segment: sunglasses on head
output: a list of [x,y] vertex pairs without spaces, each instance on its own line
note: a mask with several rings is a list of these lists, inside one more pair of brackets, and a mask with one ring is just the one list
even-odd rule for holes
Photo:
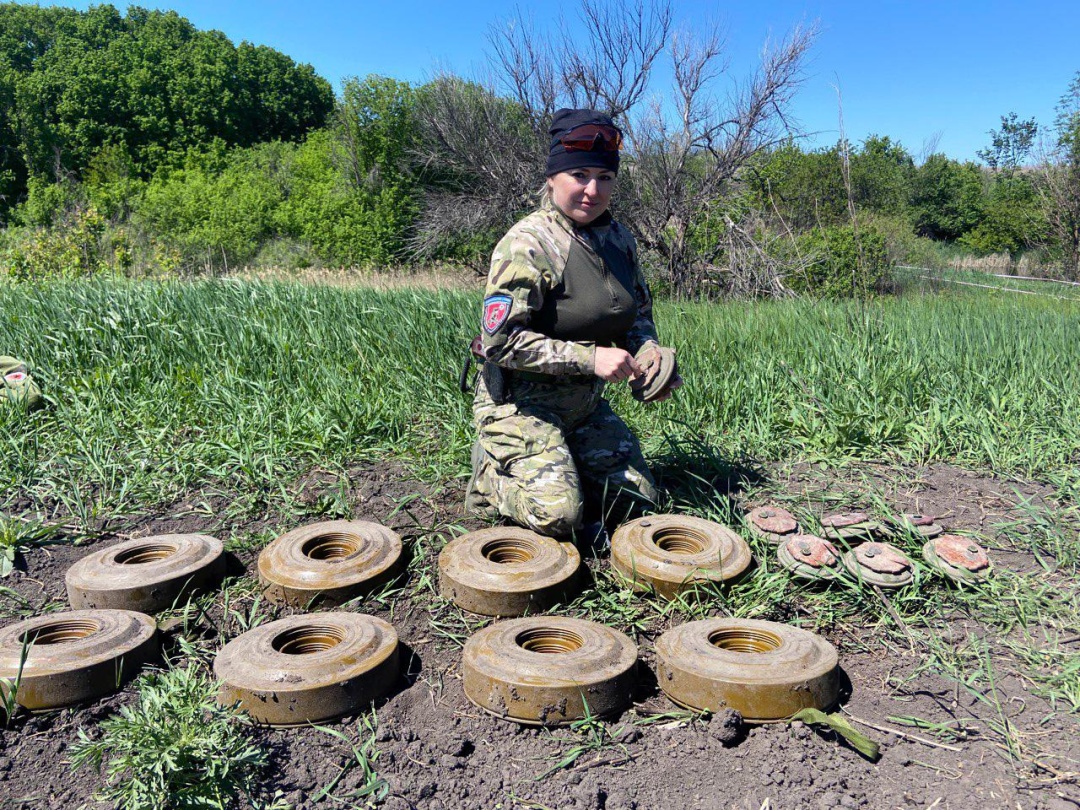
[[619,151],[622,145],[622,133],[615,127],[606,125],[586,124],[574,128],[558,138],[566,151],[606,151],[610,152]]

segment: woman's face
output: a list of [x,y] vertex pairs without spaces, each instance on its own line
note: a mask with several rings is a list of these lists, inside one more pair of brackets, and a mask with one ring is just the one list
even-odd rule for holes
[[553,202],[566,216],[579,225],[587,225],[597,218],[608,208],[616,176],[611,170],[598,167],[586,167],[560,172],[548,178],[548,187]]

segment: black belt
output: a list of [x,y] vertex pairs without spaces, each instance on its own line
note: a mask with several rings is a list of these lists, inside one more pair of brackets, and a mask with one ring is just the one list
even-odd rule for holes
[[526,381],[561,385],[584,384],[590,384],[596,381],[596,377],[592,375],[558,375],[516,370],[512,370],[510,373],[512,379],[521,379]]

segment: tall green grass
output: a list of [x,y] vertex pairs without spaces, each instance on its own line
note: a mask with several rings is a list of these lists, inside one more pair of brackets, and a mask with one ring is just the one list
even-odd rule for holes
[[[57,505],[87,517],[164,502],[209,483],[273,498],[301,471],[393,456],[440,476],[463,471],[471,438],[469,398],[457,391],[457,375],[468,339],[476,330],[480,296],[468,292],[392,291],[226,280],[191,282],[105,282],[0,285],[0,351],[29,359],[53,405],[35,414],[0,408],[0,480],[7,502],[35,508]],[[677,346],[686,385],[671,403],[642,408],[619,389],[611,395],[654,457],[681,440],[704,441],[724,454],[758,458],[885,458],[904,461],[942,459],[1040,478],[1071,475],[1080,455],[1080,305],[1019,295],[1016,300],[966,292],[852,303],[780,302],[658,305],[657,318],[665,342]]]

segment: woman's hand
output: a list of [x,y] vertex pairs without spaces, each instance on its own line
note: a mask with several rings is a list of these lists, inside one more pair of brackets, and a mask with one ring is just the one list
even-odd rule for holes
[[643,370],[630,353],[618,348],[597,346],[595,349],[594,372],[596,376],[608,382],[617,382],[624,381],[642,374]]

